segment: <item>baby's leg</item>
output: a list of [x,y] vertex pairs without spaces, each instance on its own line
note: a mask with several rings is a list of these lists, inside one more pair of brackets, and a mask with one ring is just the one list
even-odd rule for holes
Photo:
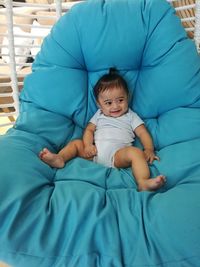
[[57,168],[63,168],[65,164],[65,162],[61,156],[59,154],[53,153],[46,148],[44,148],[39,154],[40,159],[49,165],[49,166]]
[[74,140],[70,142],[61,150],[60,150],[58,154],[54,153],[53,153],[46,148],[45,148],[40,152],[39,157],[46,163],[52,167],[59,168],[63,168],[66,162],[77,156],[83,156],[84,154],[83,144],[82,140]]
[[126,147],[119,150],[115,153],[114,160],[114,165],[118,168],[124,168],[129,167],[131,166],[133,174],[135,178],[138,185],[138,190],[141,191],[147,190],[148,191],[153,191],[158,189],[163,186],[165,182],[165,178],[162,174],[154,178],[150,179],[150,173],[148,165],[146,159],[145,159],[143,151],[135,147]]

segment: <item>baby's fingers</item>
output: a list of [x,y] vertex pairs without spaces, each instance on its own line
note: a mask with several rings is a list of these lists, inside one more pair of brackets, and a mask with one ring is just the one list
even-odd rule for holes
[[149,163],[152,164],[154,160],[158,160],[159,161],[160,160],[158,156],[154,155],[150,155],[152,156],[149,156]]
[[154,160],[156,160],[160,161],[160,158],[159,157],[155,155],[154,158]]
[[92,157],[96,155],[97,153],[96,149],[91,149],[89,152],[88,150],[86,154],[87,156],[88,157]]

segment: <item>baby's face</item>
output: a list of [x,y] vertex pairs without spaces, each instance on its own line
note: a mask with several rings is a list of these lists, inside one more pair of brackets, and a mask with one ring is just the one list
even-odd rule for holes
[[112,117],[119,117],[126,113],[128,109],[128,98],[127,94],[123,88],[117,88],[114,88],[106,90],[102,92],[100,92],[98,99],[98,103],[99,107],[103,113],[104,115]]

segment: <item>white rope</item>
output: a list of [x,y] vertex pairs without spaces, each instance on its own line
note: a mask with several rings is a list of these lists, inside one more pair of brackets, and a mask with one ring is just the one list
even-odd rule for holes
[[195,8],[195,4],[189,4],[191,5],[186,5],[178,7],[175,7],[176,12],[177,11],[180,11],[190,9]]
[[[70,2],[62,2],[61,0],[62,4],[62,10],[70,9],[71,7],[77,4],[82,2],[83,1],[78,1],[72,2],[74,1]],[[56,8],[57,3],[52,3],[51,6],[51,10],[55,8]],[[55,2],[60,0],[54,0]]]
[[[33,19],[40,18],[49,20],[47,19],[51,18],[55,18],[57,17],[52,15],[52,14],[48,16],[46,15],[47,16],[33,14],[29,14],[17,13],[14,12],[13,14],[15,17],[26,18],[31,18]],[[38,10],[41,11],[49,11],[47,10]],[[59,14],[60,16],[60,13]]]
[[192,17],[182,18],[181,19],[182,22],[195,21],[195,17],[193,15]]
[[0,93],[0,97],[12,97],[14,95],[11,93]]
[[195,22],[194,37],[195,42],[197,49],[197,50],[200,54],[200,0],[196,0],[195,13],[195,18],[196,18]]
[[3,123],[2,122],[1,127],[11,126],[15,123],[14,122],[10,122],[8,123]]
[[194,32],[195,28],[193,27],[189,27],[184,29],[186,30],[184,31],[189,32]]
[[8,103],[4,104],[0,104],[0,108],[4,108],[13,107],[13,103]]
[[13,26],[13,16],[12,1],[10,0],[6,0],[5,3],[6,8],[7,12],[6,19],[7,17],[7,21],[8,39],[8,46],[10,54],[10,62],[11,78],[13,93],[13,97],[14,101],[13,105],[16,111],[17,116],[19,113],[19,106],[18,87],[18,83],[16,71],[15,54],[14,45]]
[[[14,23],[13,26],[17,27],[21,27],[29,29],[29,28],[33,29],[31,28],[38,28],[38,29],[42,28],[46,29],[50,29],[52,27],[49,25],[43,25],[37,26],[30,24],[20,24]],[[0,25],[1,27],[1,23]]]
[[172,2],[170,3],[175,2],[181,2],[181,4],[183,0],[165,0],[168,2]]
[[5,82],[1,83],[2,88],[3,87],[12,85],[10,83],[10,82]]
[[4,113],[0,113],[0,117],[4,117],[13,116],[17,116],[19,115],[15,112],[7,112],[9,113],[6,112]]
[[[13,1],[13,6],[18,7],[27,7],[40,8],[41,11],[41,8],[49,9],[51,8],[51,4],[45,4],[33,3],[29,3],[19,2]],[[1,4],[1,0],[0,2]]]

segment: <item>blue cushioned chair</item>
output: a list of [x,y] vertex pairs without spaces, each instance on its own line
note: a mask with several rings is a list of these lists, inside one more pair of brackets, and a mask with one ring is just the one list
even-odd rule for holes
[[[90,0],[76,5],[58,21],[45,41],[33,65],[33,72],[27,77],[20,97],[21,105],[20,115],[14,127],[4,136],[0,137],[0,259],[15,267],[164,267],[200,267],[200,84],[200,60],[193,42],[188,39],[184,30],[172,7],[164,0]],[[81,137],[83,129],[97,108],[93,92],[93,87],[98,79],[112,67],[116,67],[127,82],[131,92],[130,106],[145,120],[146,125],[152,136],[160,161],[155,161],[150,167],[152,175],[163,174],[168,178],[164,187],[155,192],[138,192],[130,168],[124,169],[108,168],[80,158],[73,159],[62,169],[51,168],[39,159],[38,153],[44,146],[56,152],[72,139]]]

